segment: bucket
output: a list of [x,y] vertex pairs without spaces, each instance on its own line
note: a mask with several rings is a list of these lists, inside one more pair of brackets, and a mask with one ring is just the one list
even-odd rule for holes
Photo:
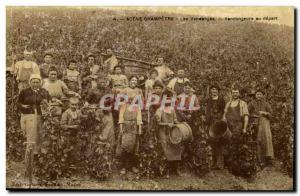
[[224,121],[218,121],[216,122],[210,127],[209,132],[209,136],[213,138],[217,139],[222,137],[223,138],[229,139],[232,135],[230,131],[227,126],[227,123]]
[[189,141],[191,141],[193,139],[192,130],[190,126],[186,123],[177,123],[179,124],[175,124],[173,128],[170,131],[170,140],[172,144],[178,144],[182,142]]

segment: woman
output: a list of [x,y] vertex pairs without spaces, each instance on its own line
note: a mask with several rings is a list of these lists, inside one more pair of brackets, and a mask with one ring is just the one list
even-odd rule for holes
[[255,99],[249,103],[249,111],[252,122],[257,128],[258,157],[258,161],[263,164],[271,165],[274,157],[273,147],[272,140],[272,134],[270,128],[270,120],[272,112],[272,109],[269,103],[267,103],[264,99],[264,92],[261,90],[257,90],[255,94]]
[[120,92],[128,97],[128,102],[121,105],[119,115],[120,132],[118,137],[116,154],[120,159],[122,167],[121,174],[125,174],[127,170],[131,168],[134,173],[138,173],[137,164],[138,164],[137,155],[139,148],[139,137],[142,133],[142,120],[141,107],[137,105],[133,106],[129,103],[139,95],[142,100],[142,90],[136,87],[137,85],[138,79],[135,75],[130,78],[129,86]]
[[80,95],[77,93],[69,90],[69,89],[63,81],[59,80],[58,81],[57,74],[58,76],[58,71],[55,67],[51,67],[49,70],[48,75],[49,73],[49,78],[48,78],[44,80],[42,88],[46,89],[49,93],[52,98],[55,98],[59,100],[66,98],[66,95],[70,95],[79,97],[80,99]]
[[31,74],[29,81],[30,87],[25,89],[20,92],[18,99],[18,106],[21,113],[21,118],[20,122],[21,126],[21,130],[25,133],[27,142],[26,148],[26,152],[25,156],[27,156],[29,146],[33,146],[34,154],[37,154],[39,147],[39,139],[41,132],[41,104],[50,101],[51,98],[49,94],[46,90],[41,88],[41,78],[39,74]]

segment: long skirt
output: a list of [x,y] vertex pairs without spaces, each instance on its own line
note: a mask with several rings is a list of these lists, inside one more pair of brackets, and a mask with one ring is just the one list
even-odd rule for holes
[[123,134],[119,133],[117,147],[116,153],[117,151],[117,156],[120,155],[125,152],[134,154],[137,153],[139,145],[139,143],[137,135],[137,126],[136,121],[128,121],[123,123]]
[[270,127],[270,123],[268,119],[264,117],[260,117],[258,127],[257,139],[258,147],[258,160],[260,161],[264,161],[266,157],[267,158],[272,159],[274,156],[272,140],[272,136]]
[[137,154],[139,150],[139,141],[137,133],[137,126],[136,121],[125,121],[123,124],[123,134],[119,133],[116,150],[116,156],[119,158],[123,168],[129,168],[137,165],[138,160],[137,159]]
[[21,123],[21,130],[25,133],[26,137],[27,143],[34,143],[35,145],[34,149],[34,153],[37,153],[39,149],[40,143],[41,125],[41,116],[36,114],[21,114],[20,125]]
[[177,161],[181,160],[181,156],[183,149],[182,145],[178,144],[172,144],[170,140],[169,133],[171,128],[166,126],[158,126],[158,133],[159,143],[160,143],[163,150],[165,156],[168,161]]

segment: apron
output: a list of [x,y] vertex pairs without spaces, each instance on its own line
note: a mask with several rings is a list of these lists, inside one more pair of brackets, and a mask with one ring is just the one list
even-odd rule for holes
[[274,158],[273,146],[272,141],[272,136],[270,128],[270,124],[269,120],[265,117],[260,117],[259,120],[258,126],[257,141],[258,149],[257,147],[258,153],[258,160],[261,162],[265,161],[265,158]]
[[[172,128],[166,125],[159,125],[158,128],[158,133],[159,143],[160,143],[163,150],[165,156],[168,161],[177,161],[181,160],[181,156],[183,149],[181,144],[172,144],[170,140],[170,132]],[[173,122],[173,115],[172,113],[168,114],[164,113],[162,115],[162,122]]]
[[127,107],[124,113],[123,134],[119,133],[118,140],[118,142],[116,152],[117,156],[119,157],[123,154],[137,154],[139,150],[139,139],[137,129],[138,129],[137,120],[137,116],[136,112],[134,112],[128,111],[128,107]]
[[239,101],[237,106],[235,107],[230,107],[231,103],[230,101],[229,106],[226,114],[227,124],[229,129],[232,133],[234,135],[239,135],[241,133],[243,126],[243,120],[240,114],[240,101]]
[[34,114],[21,114],[20,124],[21,126],[21,130],[25,133],[26,137],[26,142],[30,143],[34,143],[35,145],[34,149],[34,153],[37,153],[39,149],[40,145],[41,124],[41,116],[37,114],[36,108]]
[[180,83],[176,82],[178,81],[178,77],[177,79],[174,86],[174,91],[177,92],[175,93],[179,95],[180,94],[184,92],[184,81],[185,83],[184,78],[182,83]]
[[19,81],[23,82],[27,81],[28,83],[31,74],[33,73],[33,68],[26,68],[22,67],[20,70]]

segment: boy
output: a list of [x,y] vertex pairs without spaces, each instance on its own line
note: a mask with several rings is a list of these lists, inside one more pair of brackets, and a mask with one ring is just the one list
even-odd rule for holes
[[75,60],[71,60],[68,67],[65,71],[63,77],[63,79],[69,89],[75,92],[81,93],[81,85],[80,74],[77,70],[77,65]]
[[118,92],[118,90],[123,89],[128,86],[128,80],[126,76],[122,74],[122,71],[121,66],[118,65],[114,67],[114,74],[110,76],[110,81],[113,89]]
[[71,163],[80,160],[80,156],[77,141],[77,134],[79,133],[80,127],[81,112],[78,108],[79,100],[79,98],[75,97],[71,97],[69,100],[69,108],[62,114],[61,123],[61,127],[64,131],[62,136],[65,136],[65,141],[66,143],[65,148],[70,148],[71,144],[72,146],[68,156],[69,160],[67,160]]

